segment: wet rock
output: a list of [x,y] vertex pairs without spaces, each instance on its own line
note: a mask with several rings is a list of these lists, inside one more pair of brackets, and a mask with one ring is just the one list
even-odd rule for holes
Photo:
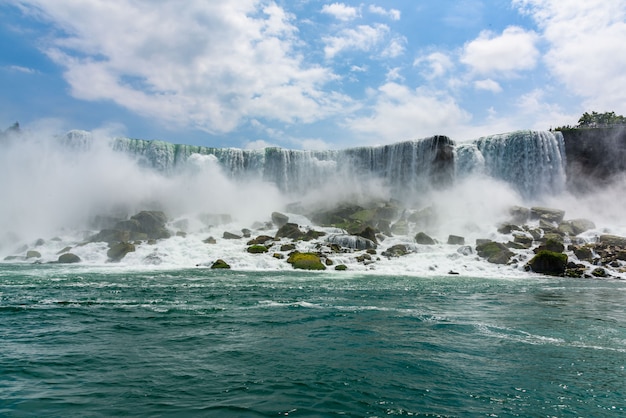
[[532,207],[530,210],[530,215],[531,219],[536,219],[543,220],[549,222],[553,222],[558,223],[562,222],[565,214],[563,210],[556,209],[543,207]]
[[41,253],[37,251],[33,250],[29,250],[26,254],[26,259],[35,258],[41,258]]
[[565,248],[563,242],[560,238],[550,237],[543,244],[533,250],[536,254],[541,251],[547,251],[561,253],[563,252]]
[[223,260],[222,259],[218,259],[212,264],[210,268],[213,269],[230,269],[231,267],[230,265]]
[[211,236],[202,241],[204,242],[202,243],[211,244],[216,244],[217,242],[215,238]]
[[495,264],[507,264],[510,260],[514,253],[509,250],[504,244],[496,242],[490,241],[476,245],[476,251],[479,256],[486,259],[489,262]]
[[626,238],[620,236],[612,235],[604,234],[606,235],[601,235],[599,239],[599,243],[606,245],[614,246],[619,247],[626,247]]
[[66,264],[77,263],[82,261],[79,256],[76,255],[72,253],[65,253],[61,255],[58,258],[57,262],[62,264]]
[[593,253],[591,248],[587,246],[574,246],[572,250],[575,256],[581,261],[592,262],[593,258]]
[[420,232],[415,235],[415,240],[418,244],[425,245],[434,245],[435,243],[434,239],[433,239],[425,233],[424,232]]
[[336,266],[335,265],[335,270],[338,271],[344,271],[348,269],[348,267],[344,264],[340,264]]
[[280,228],[289,222],[289,217],[279,212],[272,212],[271,217],[273,223],[279,228]]
[[118,262],[122,260],[129,252],[133,252],[137,249],[135,247],[132,243],[126,242],[121,242],[117,243],[111,244],[109,249],[107,252],[108,261],[113,262]]
[[473,254],[473,250],[471,246],[467,245],[463,245],[465,246],[462,246],[457,249],[457,253],[461,254],[465,256],[468,256]]
[[247,252],[250,253],[255,254],[264,253],[268,252],[268,248],[264,245],[258,244],[254,244],[247,248]]
[[524,224],[529,220],[530,216],[530,209],[524,207],[518,206],[512,206],[509,210],[509,214],[511,218],[512,223],[517,224]]
[[402,244],[397,244],[390,247],[386,250],[380,254],[386,257],[400,257],[409,254],[410,252],[406,245]]
[[237,234],[226,231],[223,234],[223,239],[234,240],[240,239],[243,237]]
[[326,266],[322,263],[319,255],[315,253],[308,252],[302,253],[296,251],[290,255],[287,261],[294,269],[315,270],[325,270]]
[[295,240],[301,240],[305,235],[303,231],[301,231],[298,225],[294,223],[287,223],[278,230],[276,234],[275,239],[285,238],[289,238]]
[[447,242],[447,244],[452,245],[464,245],[465,243],[465,238],[461,236],[451,235],[449,235]]
[[266,235],[260,235],[255,238],[247,242],[247,245],[253,245],[258,244],[265,245],[265,244],[274,240],[274,237],[273,237]]
[[359,250],[376,249],[378,244],[366,238],[360,236],[344,234],[334,234],[336,235],[331,235],[327,238],[327,242],[332,245],[332,244],[337,245],[343,248],[347,248],[355,250]]
[[378,244],[376,233],[378,232],[371,227],[368,226],[366,227],[360,231],[354,234],[355,235],[362,237],[371,241],[375,243],[376,244]]
[[529,261],[528,265],[534,272],[549,275],[564,275],[567,264],[567,255],[562,253],[545,250],[539,252]]

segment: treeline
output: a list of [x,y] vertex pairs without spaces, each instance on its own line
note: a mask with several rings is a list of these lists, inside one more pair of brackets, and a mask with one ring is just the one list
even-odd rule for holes
[[590,112],[592,113],[586,112],[579,118],[577,125],[573,126],[568,125],[555,128],[550,130],[560,131],[576,129],[587,128],[593,128],[610,127],[618,125],[626,125],[626,117],[620,115],[616,115],[614,111],[609,112],[599,113],[595,111]]

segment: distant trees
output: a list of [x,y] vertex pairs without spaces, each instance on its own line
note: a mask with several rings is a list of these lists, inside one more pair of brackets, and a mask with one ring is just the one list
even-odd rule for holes
[[620,115],[616,115],[614,111],[609,112],[599,113],[595,111],[590,112],[592,113],[586,112],[579,118],[577,125],[573,126],[568,125],[555,128],[554,130],[559,131],[576,129],[581,128],[589,128],[608,127],[616,125],[626,125],[626,117]]

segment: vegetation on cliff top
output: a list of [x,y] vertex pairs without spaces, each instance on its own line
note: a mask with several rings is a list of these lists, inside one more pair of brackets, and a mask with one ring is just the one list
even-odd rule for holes
[[614,111],[601,113],[594,111],[590,112],[592,113],[586,112],[579,118],[577,125],[573,126],[568,125],[555,128],[554,131],[559,131],[579,129],[590,128],[596,128],[611,127],[617,125],[626,125],[626,117],[620,115],[616,115]]

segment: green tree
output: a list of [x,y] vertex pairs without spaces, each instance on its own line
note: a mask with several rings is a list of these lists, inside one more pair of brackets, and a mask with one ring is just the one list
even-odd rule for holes
[[614,111],[609,112],[599,113],[595,111],[590,112],[592,113],[585,112],[578,121],[577,127],[590,127],[609,126],[617,124],[626,124],[626,117],[620,115],[616,115]]

